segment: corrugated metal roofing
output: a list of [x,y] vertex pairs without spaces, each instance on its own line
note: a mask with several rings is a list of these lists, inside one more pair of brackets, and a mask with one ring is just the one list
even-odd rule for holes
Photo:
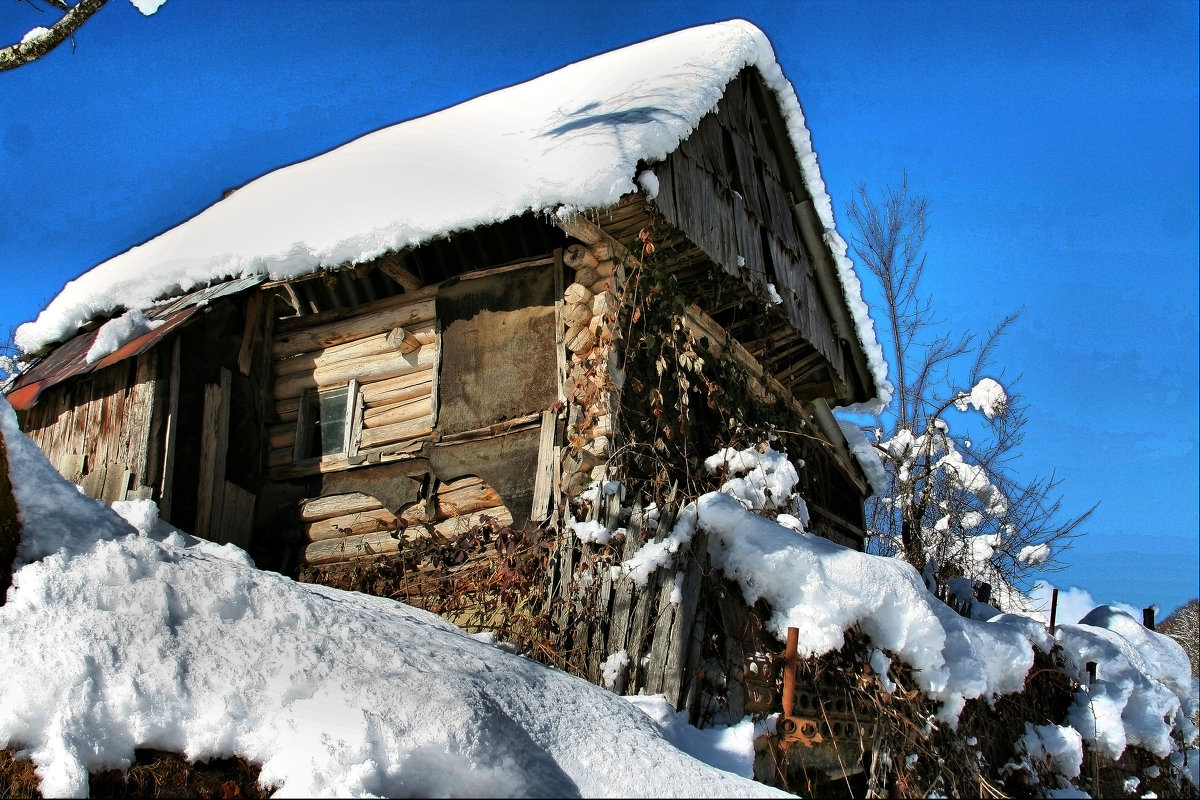
[[163,324],[127,343],[115,352],[90,364],[85,359],[99,331],[99,327],[78,335],[56,348],[20,375],[7,394],[8,402],[18,411],[26,410],[34,405],[41,393],[50,387],[76,376],[98,371],[144,352],[190,320],[197,311],[218,298],[233,295],[262,283],[265,277],[253,276],[217,283],[188,293],[145,311],[146,317],[153,321],[162,320]]

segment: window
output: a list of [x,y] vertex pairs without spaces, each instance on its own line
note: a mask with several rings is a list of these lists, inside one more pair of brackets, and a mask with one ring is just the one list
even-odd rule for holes
[[351,380],[347,386],[320,391],[306,390],[302,396],[298,414],[294,456],[294,461],[344,454],[350,456],[357,454],[358,440],[361,433],[362,415],[359,410],[363,404],[356,380]]

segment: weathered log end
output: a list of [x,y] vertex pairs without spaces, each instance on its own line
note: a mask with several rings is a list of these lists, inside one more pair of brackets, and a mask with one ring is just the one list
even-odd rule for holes
[[0,606],[4,605],[8,590],[12,581],[12,566],[18,550],[21,529],[17,513],[17,507],[10,483],[7,455],[4,439],[0,435]]

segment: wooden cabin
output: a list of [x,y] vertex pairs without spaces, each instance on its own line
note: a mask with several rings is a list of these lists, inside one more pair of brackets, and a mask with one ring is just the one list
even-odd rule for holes
[[[660,692],[701,722],[723,708],[734,717],[778,702],[747,683],[747,665],[777,650],[735,588],[707,568],[702,536],[642,587],[613,567],[669,530],[680,505],[721,481],[699,466],[719,446],[749,446],[770,434],[803,464],[798,492],[807,500],[811,531],[861,550],[868,484],[829,409],[875,399],[883,379],[871,324],[856,318],[861,290],[845,274],[814,159],[796,149],[798,121],[757,65],[734,65],[695,122],[659,101],[658,112],[683,118],[681,140],[664,156],[633,153],[628,187],[606,205],[581,208],[548,196],[540,206],[359,259],[314,266],[278,279],[265,270],[216,277],[185,292],[176,288],[143,309],[153,327],[104,357],[87,359],[104,320],[99,317],[37,353],[8,394],[25,430],[63,474],[103,500],[152,498],[167,521],[196,535],[244,547],[262,567],[405,599],[473,627],[520,639],[532,654],[620,692]],[[583,542],[571,533],[570,518],[598,520],[621,534],[606,544]],[[746,23],[725,23],[708,32],[759,40]],[[595,481],[620,481],[625,495],[591,489]],[[216,204],[234,203],[269,174]],[[629,658],[614,677],[612,656],[623,650]],[[290,169],[311,169],[337,151]],[[250,213],[271,215],[259,199]]]

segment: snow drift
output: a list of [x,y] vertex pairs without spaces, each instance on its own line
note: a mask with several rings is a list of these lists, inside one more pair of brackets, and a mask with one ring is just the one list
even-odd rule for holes
[[607,691],[469,637],[433,615],[384,599],[303,584],[254,568],[243,551],[195,539],[159,521],[152,502],[122,502],[109,509],[61,479],[32,443],[17,431],[12,409],[0,400],[0,418],[24,532],[14,584],[0,613],[0,747],[14,748],[35,761],[45,796],[85,795],[89,770],[129,767],[136,747],[182,752],[194,761],[237,754],[263,765],[260,782],[279,786],[278,796],[762,796],[772,789],[701,763],[672,746],[659,726],[631,704]]

